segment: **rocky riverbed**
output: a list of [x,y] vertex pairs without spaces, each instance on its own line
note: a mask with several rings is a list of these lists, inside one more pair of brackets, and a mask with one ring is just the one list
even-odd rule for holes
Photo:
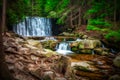
[[120,56],[119,58],[120,54],[119,53],[115,54],[114,54],[110,52],[109,53],[108,55],[104,55],[94,54],[95,55],[82,53],[76,54],[75,53],[68,55],[63,55],[49,49],[44,48],[41,42],[38,40],[24,38],[14,34],[15,33],[6,33],[5,37],[4,35],[4,41],[5,55],[6,62],[8,66],[10,71],[16,79],[21,80],[120,80]]

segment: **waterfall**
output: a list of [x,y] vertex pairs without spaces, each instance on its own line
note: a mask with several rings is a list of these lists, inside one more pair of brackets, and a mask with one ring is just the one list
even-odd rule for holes
[[51,20],[47,18],[35,17],[26,17],[23,21],[19,23],[14,25],[13,27],[13,31],[18,34],[24,36],[51,36],[52,34],[52,30],[51,32],[52,29],[51,28],[52,24],[51,26]]
[[69,47],[69,43],[64,41],[64,42],[59,43],[56,47],[57,51],[56,52],[63,54],[73,53],[71,50],[70,45]]

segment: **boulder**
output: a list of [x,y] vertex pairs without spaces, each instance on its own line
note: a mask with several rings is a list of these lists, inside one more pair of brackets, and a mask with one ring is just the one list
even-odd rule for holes
[[43,48],[45,48],[55,50],[56,45],[58,44],[58,41],[52,40],[48,40],[46,41],[41,42],[42,46],[43,44]]
[[113,61],[113,63],[116,67],[120,68],[120,56],[117,56]]
[[103,55],[108,55],[109,53],[109,49],[105,48],[95,48],[94,51],[96,54]]
[[55,74],[53,71],[47,71],[43,73],[43,80],[54,80]]
[[99,70],[92,65],[94,63],[87,61],[80,61],[78,62],[73,62],[71,63],[71,67],[75,68],[76,70],[89,71],[87,72],[91,71],[94,71]]
[[101,46],[101,42],[98,40],[85,40],[87,39],[80,41],[79,44],[79,49],[93,49],[97,47],[100,47]]

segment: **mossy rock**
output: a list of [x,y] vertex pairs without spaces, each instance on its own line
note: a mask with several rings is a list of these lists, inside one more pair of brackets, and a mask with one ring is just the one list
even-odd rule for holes
[[98,40],[83,40],[79,42],[79,49],[93,49],[97,47],[100,47],[101,46],[101,42]]
[[92,50],[88,49],[82,49],[84,50],[79,50],[81,54],[82,53],[92,54]]
[[72,47],[71,50],[73,51],[77,51],[79,49],[76,47]]

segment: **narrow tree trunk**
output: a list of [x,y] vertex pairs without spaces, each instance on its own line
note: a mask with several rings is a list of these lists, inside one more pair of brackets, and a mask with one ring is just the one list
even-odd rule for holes
[[1,22],[0,29],[0,80],[13,80],[13,77],[11,75],[5,62],[5,58],[3,44],[3,36],[2,36],[4,25],[5,27],[5,20],[6,6],[6,0],[3,0],[3,8],[1,12],[2,12],[2,21],[0,18],[0,24]]
[[117,3],[116,5],[116,0],[114,0],[114,26],[116,29],[117,24],[116,26],[116,9]]

